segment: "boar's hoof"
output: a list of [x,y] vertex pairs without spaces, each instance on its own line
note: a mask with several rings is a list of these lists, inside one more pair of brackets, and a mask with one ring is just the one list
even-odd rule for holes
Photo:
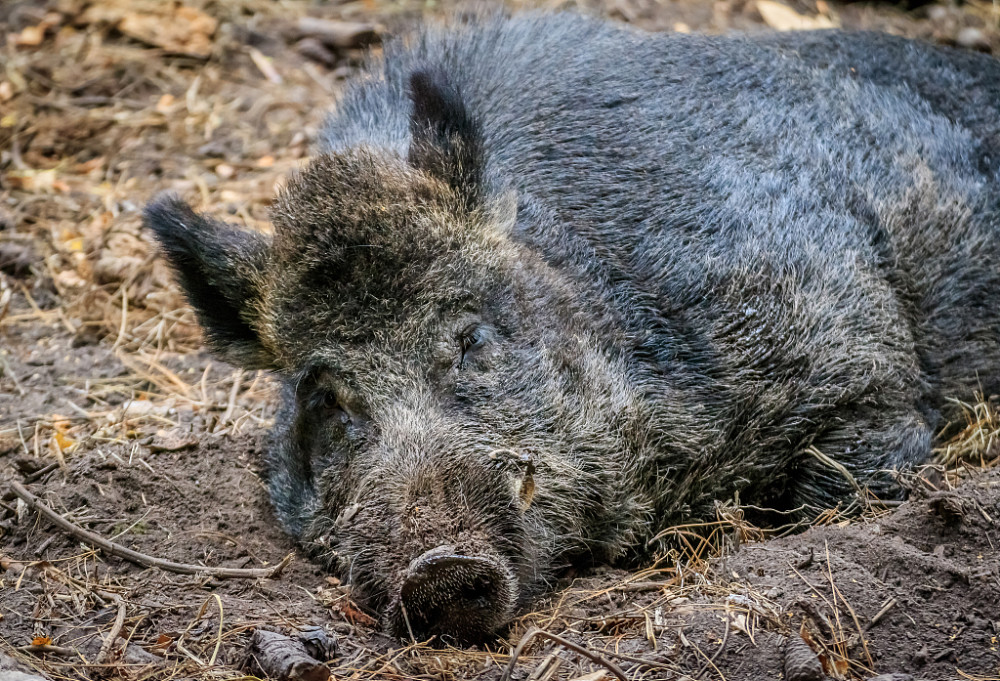
[[479,555],[462,555],[449,546],[442,546],[426,552],[413,560],[408,567],[398,595],[398,605],[393,616],[393,627],[397,635],[424,638],[435,635],[446,637],[465,643],[479,642],[508,621],[515,599],[513,578],[501,559]]

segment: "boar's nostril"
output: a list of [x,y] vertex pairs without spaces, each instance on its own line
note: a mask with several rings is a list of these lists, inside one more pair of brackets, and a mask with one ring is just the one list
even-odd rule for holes
[[444,635],[465,642],[474,642],[493,632],[508,619],[514,599],[512,580],[501,560],[485,556],[467,556],[456,552],[453,547],[443,546],[427,552],[411,562],[399,592],[399,610],[396,626],[398,634],[408,634],[407,628],[419,636]]
[[487,605],[494,590],[494,583],[484,576],[480,575],[475,577],[466,584],[461,585],[459,596],[469,602],[473,602]]

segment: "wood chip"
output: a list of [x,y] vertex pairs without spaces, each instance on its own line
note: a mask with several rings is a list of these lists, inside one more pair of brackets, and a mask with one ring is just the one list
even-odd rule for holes
[[360,48],[380,41],[377,28],[373,24],[340,21],[310,17],[301,17],[295,25],[295,31],[299,37],[314,37],[327,46],[340,49]]
[[833,28],[834,24],[829,18],[821,16],[808,16],[800,14],[788,6],[772,0],[757,0],[756,4],[758,11],[767,25],[778,31],[807,30]]
[[181,6],[171,10],[171,4],[165,4],[163,12],[152,13],[132,12],[126,13],[117,24],[118,30],[132,38],[164,49],[169,52],[204,58],[210,55],[212,47],[212,39],[218,24],[217,20],[203,12],[194,8]]

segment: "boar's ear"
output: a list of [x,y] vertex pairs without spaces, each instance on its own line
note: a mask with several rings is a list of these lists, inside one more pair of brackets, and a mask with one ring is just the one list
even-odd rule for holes
[[411,143],[407,160],[413,167],[423,170],[448,183],[462,195],[470,208],[475,207],[481,186],[483,158],[481,131],[477,122],[469,115],[458,91],[448,80],[442,71],[434,70],[417,70],[410,75],[409,91],[413,106],[410,123]]
[[261,343],[253,324],[262,290],[262,276],[270,240],[264,235],[236,229],[194,213],[186,203],[172,196],[164,196],[153,201],[144,211],[144,223],[156,236],[205,332],[210,348],[223,359],[243,368],[267,368],[272,365],[272,359]]

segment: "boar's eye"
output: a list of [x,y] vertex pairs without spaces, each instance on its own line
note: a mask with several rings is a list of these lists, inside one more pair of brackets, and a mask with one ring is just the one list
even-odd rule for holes
[[344,425],[348,425],[351,420],[349,413],[343,407],[334,391],[326,390],[317,395],[316,402],[326,417],[335,419]]
[[461,352],[460,366],[464,364],[467,354],[481,347],[486,342],[486,332],[484,328],[476,323],[465,328],[461,333],[459,337]]

